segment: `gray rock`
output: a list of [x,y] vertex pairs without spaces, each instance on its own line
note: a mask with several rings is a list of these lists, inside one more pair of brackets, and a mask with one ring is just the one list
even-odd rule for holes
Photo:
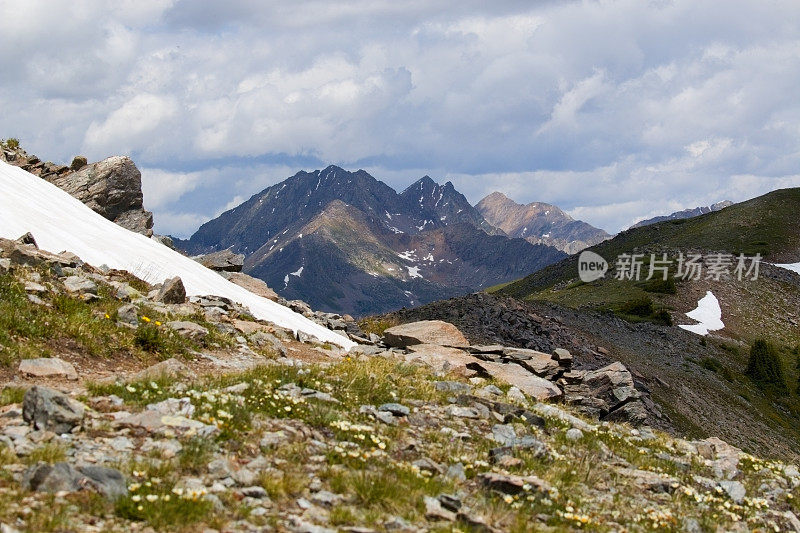
[[739,504],[743,502],[746,495],[746,490],[743,484],[738,481],[725,480],[719,482],[719,486],[725,491],[733,502]]
[[87,294],[85,293],[96,295],[98,290],[97,285],[93,281],[81,276],[69,276],[64,281],[65,288],[68,292],[82,294]]
[[6,258],[0,258],[0,275],[5,275],[9,273],[12,269],[11,263],[10,259]]
[[575,442],[581,440],[584,436],[582,431],[577,428],[571,428],[567,431],[565,436],[567,440]]
[[551,491],[551,487],[546,481],[534,476],[523,476],[504,474],[493,472],[487,472],[478,476],[478,480],[489,489],[505,494],[515,495],[527,489],[528,490],[546,494]]
[[27,469],[23,477],[23,486],[28,490],[53,493],[64,491],[73,492],[86,489],[95,491],[112,500],[116,499],[127,494],[127,488],[125,478],[118,470],[100,466],[86,466],[75,468],[64,461],[53,465],[41,463]]
[[139,321],[138,310],[137,306],[132,304],[128,304],[120,307],[117,311],[117,317],[119,321],[123,323],[134,327],[138,326]]
[[84,406],[72,400],[64,394],[55,390],[46,387],[34,386],[26,391],[23,401],[23,419],[36,429],[53,431],[58,434],[67,433],[80,424],[84,416]]
[[562,348],[556,348],[553,353],[560,366],[565,367],[570,367],[573,361],[573,357],[571,353],[567,350]]
[[183,304],[186,300],[186,291],[181,278],[176,276],[172,278],[165,280],[158,292],[155,298],[156,301],[168,304]]
[[209,331],[204,327],[193,322],[185,321],[172,321],[166,323],[166,326],[174,330],[180,335],[193,340],[201,341],[208,335]]
[[425,518],[430,521],[443,521],[452,522],[456,520],[456,513],[452,511],[445,509],[437,498],[426,496],[424,497],[425,511]]
[[464,393],[468,394],[472,388],[469,384],[464,383],[455,381],[434,381],[434,386],[437,391],[446,392],[455,392]]
[[513,446],[517,441],[517,436],[513,426],[509,424],[495,424],[492,428],[492,436],[495,441],[505,446]]
[[378,407],[378,411],[388,412],[395,416],[408,416],[410,413],[410,409],[407,407],[398,403],[388,403],[382,405]]
[[171,358],[148,367],[130,377],[132,381],[153,380],[163,377],[172,379],[184,377],[185,378],[194,378],[195,374],[188,366],[176,358]]
[[35,359],[25,359],[20,362],[19,369],[20,374],[35,377],[63,377],[72,380],[77,380],[78,376],[77,372],[72,364],[61,359],[57,358],[39,358]]
[[241,272],[242,270],[245,256],[240,254],[236,254],[229,250],[221,251],[199,256],[193,257],[193,259],[209,269],[217,271],[236,272]]
[[148,236],[152,235],[153,220],[152,213],[144,210],[141,186],[141,174],[129,157],[115,156],[93,164],[84,166],[80,170],[63,174],[47,176],[46,179],[82,202],[105,218],[112,221],[125,228]]

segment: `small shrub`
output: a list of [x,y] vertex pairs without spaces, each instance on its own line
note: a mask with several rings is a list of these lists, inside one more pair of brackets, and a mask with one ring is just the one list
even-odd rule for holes
[[786,388],[786,382],[777,349],[770,343],[762,339],[758,339],[753,344],[750,351],[749,359],[745,374],[758,384],[772,386],[782,390]]
[[641,317],[650,317],[654,312],[653,302],[651,298],[645,296],[628,301],[621,305],[620,310],[624,314]]
[[646,292],[664,294],[676,294],[677,292],[676,283],[674,277],[668,276],[666,280],[662,278],[656,278],[646,282],[641,286]]
[[178,461],[181,471],[197,475],[203,473],[207,465],[213,457],[215,446],[212,440],[197,437],[191,439],[184,443],[182,448],[178,457]]
[[33,465],[42,462],[52,464],[64,461],[66,458],[66,447],[59,443],[47,443],[31,451],[31,453],[25,458],[25,462],[30,465]]
[[20,144],[20,143],[19,139],[15,138],[12,137],[5,140],[4,144],[7,147],[15,150],[19,148]]
[[0,393],[0,406],[18,403],[22,403],[26,389],[22,387],[10,386],[5,386]]
[[134,338],[134,344],[147,352],[155,353],[164,350],[165,344],[161,334],[157,326],[149,322],[140,324],[136,331]]

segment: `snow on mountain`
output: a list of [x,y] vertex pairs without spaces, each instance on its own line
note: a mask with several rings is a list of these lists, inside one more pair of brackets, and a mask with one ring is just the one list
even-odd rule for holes
[[787,269],[795,272],[799,274],[800,274],[800,263],[795,263],[791,264],[776,264],[775,266]]
[[214,295],[226,297],[248,307],[255,317],[272,322],[280,326],[312,335],[324,342],[331,342],[349,349],[356,343],[270,300],[256,295],[228,281],[213,271],[151,239],[123,228],[101,216],[59,188],[19,168],[0,161],[0,237],[14,239],[30,231],[41,248],[53,252],[68,251],[74,253],[90,264],[97,266],[104,264],[112,268],[129,271],[149,283],[159,283],[171,277],[180,276],[189,296]]
[[707,291],[705,296],[699,300],[697,308],[691,311],[686,313],[687,317],[700,323],[689,325],[680,325],[679,327],[685,330],[701,335],[705,336],[711,331],[716,331],[724,328],[724,324],[721,319],[722,314],[719,302],[715,296],[711,291]]

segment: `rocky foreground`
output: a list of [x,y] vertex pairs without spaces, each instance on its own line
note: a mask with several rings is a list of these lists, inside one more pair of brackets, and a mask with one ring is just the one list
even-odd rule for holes
[[620,362],[587,371],[577,368],[569,351],[557,347],[549,353],[503,345],[472,346],[454,325],[436,320],[405,324],[368,336],[348,317],[314,312],[296,301],[293,308],[362,343],[350,352],[254,319],[240,305],[212,295],[187,301],[179,278],[152,287],[126,273],[83,264],[77,256],[39,251],[30,236],[19,241],[0,240],[0,375],[5,383],[0,396],[0,531],[481,531],[647,531],[800,531],[796,498],[800,497],[800,472],[794,465],[762,460],[714,438],[694,442],[662,434],[646,426],[650,405]]

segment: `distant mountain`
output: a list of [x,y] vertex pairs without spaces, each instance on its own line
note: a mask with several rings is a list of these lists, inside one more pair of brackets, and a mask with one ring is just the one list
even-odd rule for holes
[[334,166],[312,172],[301,172],[257,194],[242,204],[203,225],[188,241],[177,241],[176,245],[193,255],[227,249],[246,255],[244,271],[265,281],[281,295],[289,299],[301,299],[322,310],[360,315],[391,310],[470,292],[526,275],[563,258],[565,254],[552,247],[510,238],[487,222],[450,183],[440,185],[426,175],[400,194],[362,170],[350,172]]
[[733,202],[725,200],[711,205],[712,206],[697,207],[693,209],[688,209],[672,213],[665,216],[659,216],[640,221],[630,227],[632,228],[641,227],[669,220],[675,220],[692,218],[698,216],[712,212],[718,211],[729,206],[733,205]]
[[609,234],[584,222],[573,219],[559,208],[553,205],[536,202],[522,205],[515,202],[499,192],[493,192],[480,201],[475,207],[488,223],[500,229],[511,237],[523,238],[534,244],[543,244],[555,247],[567,253],[572,254],[610,238]]

